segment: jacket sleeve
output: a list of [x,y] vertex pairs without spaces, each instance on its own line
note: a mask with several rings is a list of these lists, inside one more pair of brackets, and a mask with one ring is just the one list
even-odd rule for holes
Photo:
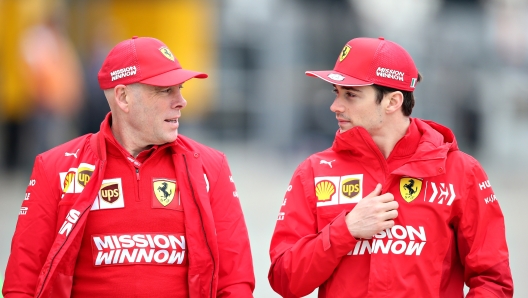
[[349,232],[345,222],[345,212],[341,213],[320,231],[317,227],[316,206],[313,174],[306,174],[304,168],[311,173],[311,169],[306,168],[307,162],[301,164],[294,174],[283,201],[271,242],[270,250],[271,266],[268,276],[271,287],[278,293],[284,297],[298,297],[307,295],[324,283],[331,275],[343,257],[352,250],[357,241]]
[[49,182],[46,177],[41,155],[38,155],[35,161],[29,184],[21,207],[15,232],[12,240],[10,256],[7,264],[4,283],[2,292],[5,298],[26,297],[33,297],[35,293],[38,277],[48,254],[54,239],[56,224],[57,200]]
[[487,176],[475,159],[469,180],[466,205],[460,220],[458,231],[458,249],[464,269],[465,284],[470,288],[467,297],[513,297],[513,283],[509,263],[509,257],[505,234],[505,228],[503,215],[496,197],[492,189]]
[[225,156],[223,156],[222,164],[215,184],[211,185],[210,195],[211,201],[211,206],[214,218],[218,242],[219,254],[219,269],[217,297],[223,298],[230,297],[238,297],[242,298],[253,297],[253,292],[255,285],[255,280],[250,246],[248,233],[235,185]]

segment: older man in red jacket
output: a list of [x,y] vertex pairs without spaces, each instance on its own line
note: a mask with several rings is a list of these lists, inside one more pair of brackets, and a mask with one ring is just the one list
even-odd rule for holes
[[513,291],[503,215],[486,174],[475,159],[459,150],[454,135],[448,128],[433,122],[410,117],[414,103],[413,91],[421,77],[410,55],[400,45],[383,39],[357,38],[348,42],[340,53],[333,70],[306,72],[332,84],[336,97],[330,108],[336,115],[339,127],[332,147],[309,157],[295,171],[281,208],[270,248],[271,262],[269,280],[273,289],[284,297],[302,297],[319,287],[319,297],[416,297],[441,298],[463,297],[464,284],[470,288],[467,297],[512,297]]
[[37,156],[15,231],[3,289],[6,298],[19,297],[252,297],[254,278],[248,235],[236,190],[226,158],[222,153],[178,134],[180,113],[187,103],[181,93],[182,84],[192,78],[207,78],[206,74],[183,69],[166,45],[154,38],[134,37],[115,46],[108,55],[99,73],[98,79],[111,108],[98,133],[80,137]]

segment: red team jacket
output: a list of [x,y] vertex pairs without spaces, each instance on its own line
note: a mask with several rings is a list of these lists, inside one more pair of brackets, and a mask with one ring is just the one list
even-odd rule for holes
[[[107,161],[106,140],[100,132],[80,137],[37,156],[25,199],[22,205],[11,249],[3,291],[4,297],[70,297],[75,266],[87,217],[101,188]],[[220,152],[180,135],[174,143],[168,145],[172,154],[181,201],[184,209],[185,237],[188,259],[188,284],[190,297],[251,297],[255,282],[247,230],[236,191],[225,156]],[[61,204],[61,199],[69,183],[75,183],[77,188],[82,188],[73,204]],[[131,169],[123,169],[123,175],[130,175]],[[107,118],[100,127],[109,126]],[[66,158],[73,152],[76,158]],[[120,185],[124,189],[135,186]]]
[[[429,297],[463,297],[464,282],[470,289],[467,297],[513,297],[513,285],[509,264],[503,215],[485,172],[474,158],[459,151],[453,133],[447,128],[433,122],[413,118],[407,134],[397,144],[386,160],[366,130],[359,127],[337,134],[332,148],[311,156],[297,168],[286,193],[277,221],[270,248],[271,264],[269,279],[272,288],[284,297],[300,297],[310,293],[319,287],[319,297]],[[372,192],[378,182],[383,186],[382,193],[392,193],[399,206],[395,226],[377,234],[371,239],[355,239],[349,232],[345,223],[345,216],[358,201]]]

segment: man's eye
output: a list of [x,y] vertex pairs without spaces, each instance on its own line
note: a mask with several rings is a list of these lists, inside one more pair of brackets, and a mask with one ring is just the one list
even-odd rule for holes
[[338,93],[337,89],[333,89],[332,91],[334,94],[338,94]]

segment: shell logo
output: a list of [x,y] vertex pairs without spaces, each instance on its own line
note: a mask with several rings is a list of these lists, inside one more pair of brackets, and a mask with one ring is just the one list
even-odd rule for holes
[[75,172],[68,172],[66,176],[65,177],[64,181],[63,190],[64,193],[68,192],[69,189],[72,184],[73,184],[75,176]]
[[336,193],[336,189],[335,184],[328,180],[322,180],[316,184],[315,189],[316,194],[318,201],[322,202],[326,201],[330,201],[332,196]]

